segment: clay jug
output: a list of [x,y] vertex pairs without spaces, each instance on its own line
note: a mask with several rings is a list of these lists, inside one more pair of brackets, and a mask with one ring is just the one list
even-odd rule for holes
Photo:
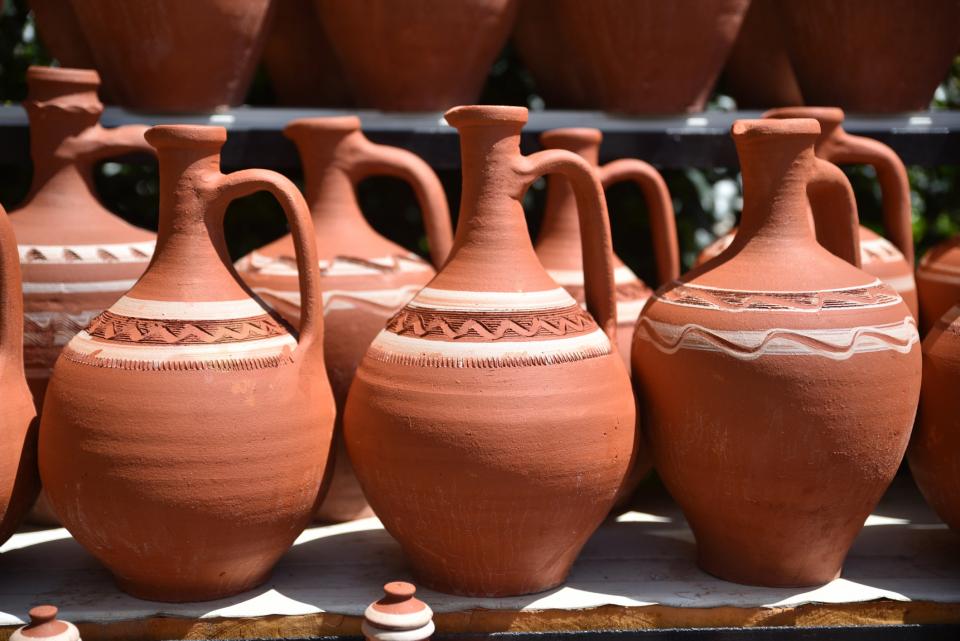
[[[412,185],[422,210],[434,264],[442,266],[452,243],[450,216],[442,185],[429,166],[416,155],[398,148],[373,144],[362,135],[358,117],[297,119],[286,126],[283,133],[297,144],[304,166],[306,193],[313,220],[321,268],[320,286],[324,293],[326,367],[338,409],[337,434],[341,433],[342,411],[356,369],[367,348],[391,316],[436,274],[432,267],[420,257],[379,235],[364,219],[355,195],[355,185],[364,178],[376,174],[402,177]],[[292,236],[288,235],[238,260],[237,270],[256,293],[296,327],[300,321],[299,291]],[[354,475],[340,436],[335,441],[335,460],[330,487],[316,517],[324,521],[343,521],[372,515]]]
[[[670,282],[679,276],[680,264],[675,217],[671,198],[665,182],[657,170],[646,162],[636,159],[621,159],[599,167],[599,152],[602,136],[600,130],[571,128],[548,131],[541,135],[541,144],[548,149],[565,149],[578,154],[595,167],[605,188],[624,181],[633,181],[642,189],[648,208],[659,282]],[[584,305],[584,278],[582,268],[581,242],[575,196],[568,181],[556,174],[548,179],[544,218],[535,246],[538,257],[550,276]],[[614,274],[617,296],[618,346],[629,372],[632,333],[641,309],[652,292],[614,253]]]
[[[575,154],[557,149],[522,157],[518,144],[528,110],[518,107],[470,106],[453,108],[444,117],[460,133],[463,183],[459,220],[451,256],[435,278],[395,315],[372,343],[358,369],[347,402],[343,425],[347,446],[364,492],[384,526],[399,542],[421,583],[439,591],[480,596],[515,595],[542,591],[562,583],[583,544],[608,513],[627,472],[635,442],[635,409],[627,374],[617,351],[612,249],[602,185],[593,166]],[[588,313],[547,275],[533,250],[520,201],[529,184],[544,173],[562,173],[572,184],[580,214]]]
[[205,0],[201,2],[192,0],[69,0],[101,74],[118,104],[131,109],[150,112],[208,112],[242,104],[249,88],[270,26],[272,0]]
[[960,389],[960,302],[941,317],[923,340],[923,382],[920,398],[919,418],[911,440],[908,458],[914,480],[929,504],[953,530],[960,532],[960,469],[957,454],[960,449],[960,401],[957,394]]
[[[770,110],[763,115],[767,118],[815,118],[820,122],[821,134],[814,147],[817,157],[838,165],[853,164],[865,164],[874,167],[881,190],[884,230],[887,238],[880,236],[865,226],[859,226],[860,254],[861,268],[893,287],[901,296],[916,319],[918,312],[917,287],[913,274],[914,250],[912,227],[912,211],[908,176],[904,164],[892,149],[879,141],[849,134],[842,127],[844,115],[841,109],[822,107],[794,107]],[[696,264],[702,264],[730,245],[734,231],[704,250]],[[833,216],[845,216],[844,212],[824,212],[826,230],[828,234]]]
[[104,107],[97,98],[99,79],[96,71],[33,66],[27,71],[28,97],[24,104],[30,121],[31,153],[34,166],[32,186],[24,203],[10,215],[17,238],[24,283],[25,330],[24,347],[27,377],[38,408],[42,408],[45,389],[53,366],[63,346],[89,322],[131,288],[149,263],[155,244],[155,234],[129,224],[106,209],[95,196],[93,169],[104,159],[134,152],[154,152],[142,136],[147,128],[136,124],[106,130],[98,123]]
[[524,0],[514,40],[521,58],[529,68],[549,107],[587,108],[638,114],[702,111],[733,44],[750,0],[591,0]]
[[803,100],[784,40],[785,36],[779,13],[779,6],[782,0],[752,0],[724,69],[722,86],[736,101],[738,109],[759,109],[783,106],[803,105]]
[[9,637],[9,641],[81,641],[80,635],[76,626],[69,622],[58,619],[58,608],[51,605],[34,606],[29,612],[30,623],[15,630]]
[[[253,169],[224,175],[219,172],[219,152],[227,137],[223,127],[172,125],[148,129],[146,140],[157,149],[160,168],[160,222],[156,253],[147,270],[132,289],[68,343],[53,370],[41,423],[40,471],[49,500],[70,534],[111,571],[121,588],[134,596],[159,601],[198,601],[219,598],[250,589],[266,579],[274,563],[308,523],[316,507],[332,439],[335,406],[323,367],[322,306],[314,233],[305,201],[292,183],[275,172]],[[265,189],[279,199],[293,230],[303,309],[299,338],[241,283],[230,262],[221,225],[231,200]]]
[[25,377],[22,346],[23,322],[20,271],[16,250],[16,240],[5,212],[0,206],[0,545],[10,537],[36,498],[39,490],[36,457],[36,413]]
[[389,0],[315,0],[317,11],[327,36],[339,60],[357,106],[392,111],[436,111],[477,100],[492,64],[505,44],[515,17],[517,0],[415,0],[404,2]]
[[276,6],[274,20],[263,50],[263,63],[279,104],[293,106],[345,107],[353,103],[334,52],[317,18],[313,0],[273,0]]
[[916,270],[916,279],[918,287],[921,330],[925,336],[936,322],[960,299],[960,235],[941,243],[923,255]]
[[947,75],[954,57],[960,49],[960,0],[888,0],[884,2],[863,2],[859,0],[789,0],[780,4],[788,50],[803,96],[808,104],[834,105],[851,112],[882,113],[927,110],[937,87]]
[[[897,470],[909,439],[920,387],[920,346],[914,318],[895,289],[857,267],[856,209],[851,186],[837,167],[813,156],[820,128],[814,119],[738,120],[732,129],[741,163],[745,201],[740,229],[728,251],[657,291],[641,314],[633,341],[633,373],[656,469],[687,518],[696,538],[700,568],[727,581],[768,586],[802,586],[826,583],[839,575],[846,552]],[[808,206],[825,202],[820,190],[847,204],[835,216],[835,239],[846,239],[848,263],[816,242]]]

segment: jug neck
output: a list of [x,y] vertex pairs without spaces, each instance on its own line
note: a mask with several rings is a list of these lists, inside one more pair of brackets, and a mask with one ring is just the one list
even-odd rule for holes
[[218,198],[218,184],[222,176],[220,169],[220,149],[225,139],[225,132],[201,130],[192,140],[186,133],[177,133],[175,126],[153,129],[147,132],[148,142],[156,147],[159,165],[160,215],[157,244],[153,260],[145,273],[128,295],[137,298],[168,301],[217,301],[246,299],[250,296],[235,274],[226,244],[223,225],[227,202]]

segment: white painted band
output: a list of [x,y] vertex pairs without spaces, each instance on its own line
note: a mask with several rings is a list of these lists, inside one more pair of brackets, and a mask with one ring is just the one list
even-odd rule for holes
[[412,308],[448,311],[469,311],[492,312],[526,311],[565,308],[577,303],[564,288],[525,292],[466,291],[444,290],[428,287],[424,287],[408,305]]
[[[584,286],[584,275],[582,270],[547,270],[548,274],[561,286]],[[622,266],[614,268],[614,280],[616,285],[628,284],[636,282],[640,279],[626,266]]]
[[155,249],[156,241],[151,240],[131,243],[99,244],[69,245],[18,245],[20,263],[41,264],[73,264],[94,263],[98,264],[137,263],[148,263]]
[[136,318],[182,320],[225,320],[255,317],[267,313],[267,309],[254,299],[250,298],[222,301],[164,301],[140,299],[124,295],[108,310],[114,314]]
[[432,619],[433,613],[429,606],[424,603],[422,609],[413,612],[403,613],[398,613],[384,612],[374,607],[377,604],[371,604],[365,609],[364,616],[366,622],[375,626],[384,628],[401,629],[410,629],[419,628],[429,623]]
[[539,356],[553,356],[591,350],[609,353],[610,345],[608,337],[601,329],[597,328],[592,332],[575,336],[545,340],[505,341],[489,342],[454,342],[399,335],[383,329],[370,345],[384,352],[408,356],[438,356],[452,358],[527,358]]
[[874,287],[882,284],[881,279],[875,279],[871,282],[841,287],[812,290],[743,290],[725,287],[719,287],[690,283],[684,283],[676,280],[670,285],[678,285],[687,288],[711,291],[730,292],[761,295],[810,294],[834,292]]
[[910,352],[914,344],[919,343],[919,337],[914,319],[908,316],[901,322],[872,326],[825,329],[796,329],[774,328],[766,330],[719,330],[695,324],[676,325],[641,317],[635,332],[635,340],[645,340],[651,343],[661,352],[672,354],[682,349],[720,352],[741,360],[754,360],[766,355],[798,356],[815,355],[837,360],[847,360],[855,354],[884,351]]
[[916,290],[916,283],[913,274],[908,274],[903,276],[888,278],[884,278],[883,281],[898,292],[910,292]]
[[298,344],[292,335],[287,334],[254,340],[213,344],[180,344],[160,345],[153,343],[121,343],[96,340],[84,330],[75,335],[68,345],[69,349],[82,354],[106,358],[159,362],[168,361],[182,361],[219,360],[234,358],[245,358],[275,356],[281,354],[285,349],[293,351]]
[[[342,276],[382,276],[385,271],[405,273],[413,273],[432,272],[432,267],[418,256],[412,254],[408,256],[390,256],[352,260],[346,257],[318,261],[323,275],[327,277]],[[297,278],[299,274],[295,262],[289,259],[279,259],[254,252],[236,263],[238,269],[244,270],[249,266],[263,275]],[[382,270],[363,263],[370,263],[381,266]]]
[[428,624],[422,627],[411,630],[396,630],[379,628],[370,624],[364,620],[361,625],[361,630],[365,638],[369,641],[424,641],[432,636],[435,631],[435,625],[432,620]]
[[117,280],[115,281],[77,282],[56,283],[36,282],[23,282],[23,294],[64,294],[87,293],[114,292],[121,294],[131,289],[137,280]]
[[878,237],[873,239],[860,241],[860,255],[862,263],[883,263],[904,262],[905,258],[898,248],[885,238]]
[[628,301],[617,301],[617,314],[618,324],[622,324],[628,321],[632,323],[636,321],[649,298],[645,298]]
[[[322,292],[325,314],[335,310],[355,309],[356,305],[351,304],[351,300],[361,301],[378,305],[385,308],[399,309],[413,297],[422,287],[415,285],[408,285],[402,287],[377,290],[329,290]],[[274,297],[300,308],[301,300],[299,291],[279,290],[267,288],[254,288],[255,294]]]

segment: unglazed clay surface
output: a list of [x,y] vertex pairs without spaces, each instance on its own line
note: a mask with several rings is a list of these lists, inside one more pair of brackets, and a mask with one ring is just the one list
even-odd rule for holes
[[960,236],[956,236],[929,250],[921,259],[917,268],[916,277],[919,293],[920,322],[924,336],[933,326],[960,298]]
[[23,306],[20,290],[20,270],[14,235],[5,211],[0,206],[0,400],[0,496],[0,544],[12,535],[37,496],[39,489],[36,461],[36,448],[37,438],[36,413],[25,377],[22,348]]
[[708,572],[730,581],[770,586],[799,586],[826,583],[838,575],[848,548],[898,468],[910,434],[920,387],[920,346],[915,321],[896,290],[839,258],[816,242],[806,197],[809,189],[836,189],[848,205],[836,214],[845,216],[851,242],[847,259],[856,261],[856,213],[851,187],[837,168],[814,157],[813,146],[821,129],[814,119],[739,121],[732,127],[743,171],[745,203],[741,228],[727,251],[657,292],[641,315],[634,337],[633,372],[656,469],[685,512],[697,539],[699,565]]
[[[863,270],[881,279],[899,293],[915,318],[919,315],[917,285],[913,271],[914,254],[910,186],[905,166],[893,150],[882,143],[868,138],[848,134],[842,129],[843,111],[835,108],[813,107],[793,107],[770,110],[763,116],[771,118],[816,118],[821,125],[821,135],[814,148],[818,157],[838,165],[853,164],[865,164],[874,167],[881,188],[884,230],[890,241],[864,226],[858,228],[860,247],[860,265]],[[827,202],[821,202],[818,208],[823,214],[814,220],[818,237],[828,248],[831,229],[845,220],[844,212],[838,212]],[[706,248],[698,258],[697,265],[702,264],[720,253],[732,243],[734,230]]]
[[518,0],[414,0],[400,3],[389,0],[314,0],[318,14],[358,106],[393,111],[436,111],[477,100],[493,63],[506,41],[514,22]]
[[159,0],[69,0],[99,71],[105,78],[112,97],[123,107],[150,112],[208,112],[243,103],[258,63],[272,18],[273,0],[206,0],[202,2]]
[[[219,151],[227,136],[222,127],[162,126],[146,132],[160,159],[160,226],[157,252],[144,275],[127,293],[69,341],[57,363],[48,391],[41,431],[41,473],[50,502],[70,533],[111,571],[121,588],[140,598],[171,601],[204,600],[228,596],[264,582],[273,565],[309,521],[317,504],[333,436],[334,404],[322,363],[322,318],[318,263],[307,206],[293,184],[272,171],[248,170],[225,175],[219,172]],[[261,301],[251,297],[230,266],[221,224],[229,201],[259,190],[268,190],[282,203],[294,233],[304,311],[299,338]]]
[[[431,265],[415,254],[379,235],[364,219],[354,193],[356,183],[372,174],[399,176],[412,185],[422,210],[433,260],[438,266],[444,263],[452,242],[450,215],[441,183],[426,163],[409,151],[370,143],[361,132],[357,117],[302,119],[289,124],[284,133],[298,145],[305,168],[306,190],[316,233],[325,313],[325,361],[338,409],[337,434],[342,430],[342,410],[358,364],[372,341],[390,317],[436,274]],[[250,254],[236,263],[238,271],[255,292],[296,327],[300,321],[299,285],[292,237],[288,235]],[[343,521],[372,514],[354,475],[341,439],[338,435],[331,485],[317,515],[323,521]]]
[[[527,110],[513,107],[457,107],[445,116],[460,132],[464,180],[459,223],[451,256],[435,278],[395,315],[375,339],[360,365],[348,398],[344,424],[347,446],[368,499],[387,529],[398,540],[420,581],[438,591],[493,596],[539,592],[562,582],[582,545],[608,512],[630,466],[635,444],[634,406],[622,360],[616,352],[616,316],[612,254],[602,186],[591,165],[571,152],[552,150],[521,157],[518,143]],[[574,185],[584,237],[587,312],[544,271],[533,250],[518,199],[539,174],[561,172]]]
[[749,0],[674,0],[667,2],[651,0],[525,0],[521,4],[514,40],[521,58],[530,70],[548,106],[649,114],[701,111],[727,58],[749,5]]

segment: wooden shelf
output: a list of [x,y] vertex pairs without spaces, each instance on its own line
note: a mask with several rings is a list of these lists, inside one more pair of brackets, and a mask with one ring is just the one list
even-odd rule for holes
[[[366,134],[376,142],[404,147],[420,155],[436,169],[447,170],[459,168],[459,142],[455,130],[446,124],[440,113],[412,114],[312,109],[241,107],[216,114],[158,115],[136,113],[108,106],[101,122],[108,127],[133,123],[158,124],[183,123],[223,125],[231,131],[222,157],[226,168],[251,167],[297,170],[300,165],[294,145],[280,134],[284,126],[295,118],[359,114]],[[538,134],[559,127],[596,127],[604,132],[602,160],[636,156],[663,168],[737,166],[737,159],[729,131],[736,118],[758,118],[761,112],[732,112],[712,111],[691,114],[637,118],[599,112],[569,111],[531,112],[529,123],[524,129],[523,145],[526,152],[539,149]],[[929,165],[960,164],[960,111],[933,111],[882,116],[849,114],[843,126],[851,133],[877,138],[894,148],[906,164]],[[21,106],[0,106],[0,163],[21,164],[29,161],[27,117]]]
[[[849,635],[874,629],[870,639],[960,638],[960,585],[960,538],[936,519],[907,477],[897,480],[856,541],[841,578],[818,589],[766,589],[738,585],[713,578],[695,567],[693,537],[676,506],[655,484],[637,496],[636,510],[608,520],[588,543],[565,586],[547,593],[513,598],[485,599],[458,597],[421,590],[420,595],[434,609],[439,636],[491,634],[573,633],[608,638],[617,631],[654,635],[683,628],[681,637],[729,628],[753,635],[709,638],[800,638],[781,635],[804,628],[803,638],[862,638]],[[270,581],[258,590],[231,598],[200,604],[163,604],[137,600],[116,590],[107,572],[62,529],[21,531],[0,549],[0,639],[5,639],[32,605],[46,601],[60,606],[63,617],[78,624],[85,640],[237,639],[357,637],[364,607],[380,596],[380,586],[388,580],[410,578],[399,548],[374,518],[356,522],[308,529],[279,564]]]

